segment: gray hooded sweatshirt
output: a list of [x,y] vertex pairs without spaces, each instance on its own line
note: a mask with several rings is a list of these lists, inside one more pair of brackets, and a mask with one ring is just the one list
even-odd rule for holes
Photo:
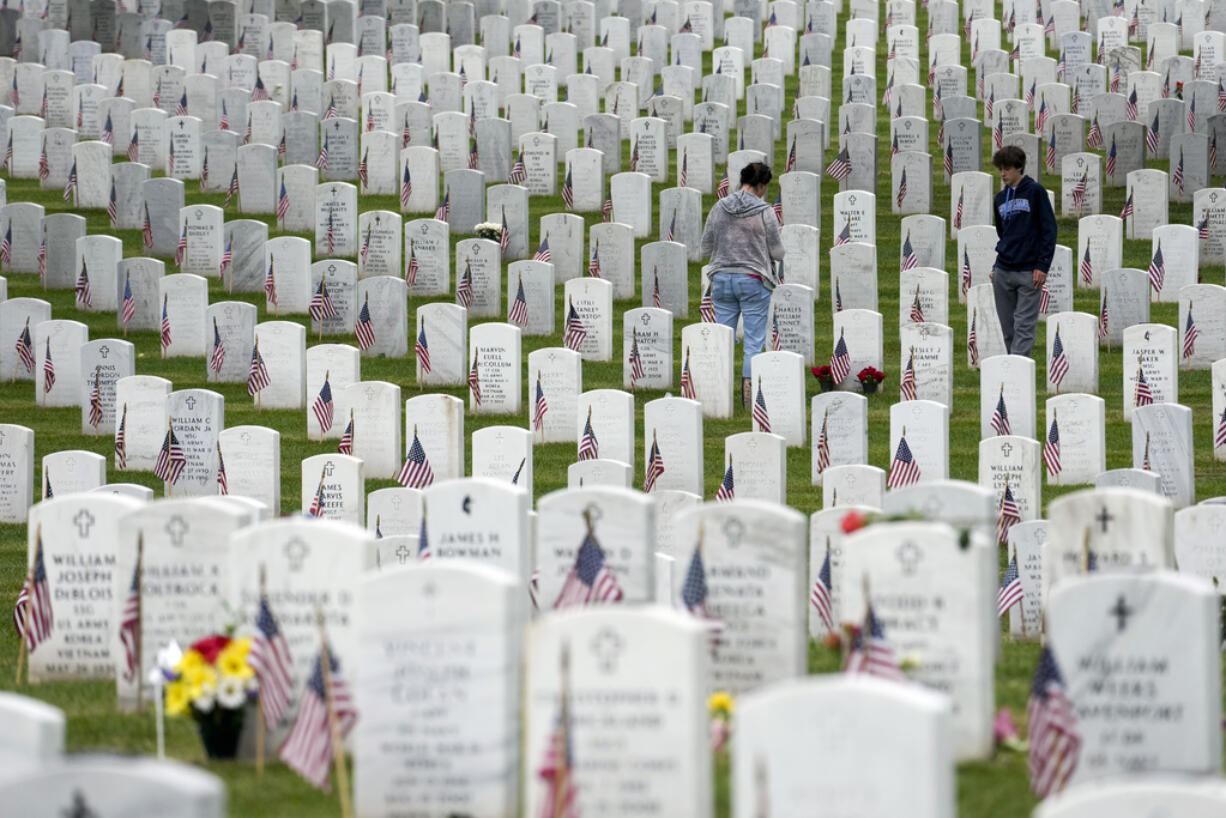
[[779,226],[769,204],[745,190],[740,190],[719,201],[713,206],[708,216],[701,242],[702,255],[709,258],[712,272],[736,268],[757,274],[769,288],[773,288],[774,280],[772,260],[782,260],[785,254],[779,231]]

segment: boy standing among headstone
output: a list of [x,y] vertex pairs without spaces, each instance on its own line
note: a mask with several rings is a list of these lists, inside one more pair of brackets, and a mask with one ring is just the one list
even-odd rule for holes
[[1026,155],[1019,146],[1007,146],[994,153],[993,162],[1005,187],[994,197],[994,217],[998,240],[992,279],[996,306],[1007,350],[1011,354],[1030,356],[1034,342],[1041,295],[1053,257],[1057,238],[1057,225],[1047,191],[1035,179],[1024,175]]

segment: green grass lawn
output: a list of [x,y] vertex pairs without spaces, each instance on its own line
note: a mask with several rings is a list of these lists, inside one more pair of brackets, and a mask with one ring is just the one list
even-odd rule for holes
[[[204,386],[225,395],[228,425],[259,424],[279,430],[282,444],[282,514],[299,508],[301,458],[333,450],[335,445],[306,440],[306,411],[257,411],[242,384],[208,384],[203,359],[161,360],[156,332],[135,332],[128,337],[138,349],[137,372],[172,379],[176,389]],[[888,466],[889,407],[897,397],[898,379],[899,220],[889,213],[888,115],[878,113],[879,159],[877,230],[879,308],[884,318],[885,381],[881,394],[869,398],[869,463]],[[68,749],[150,753],[154,750],[153,718],[115,714],[113,684],[60,683],[18,688],[64,709],[68,716]],[[335,795],[322,796],[281,766],[273,765],[260,781],[246,764],[214,763],[206,766],[228,781],[233,816],[308,816],[337,814]],[[954,403],[950,418],[950,477],[976,482],[979,433],[978,373],[964,365],[965,311],[956,304],[956,243],[947,242],[955,356]],[[990,760],[960,766],[957,780],[960,815],[1016,818],[1028,815],[1035,801],[1028,791],[1024,756],[1001,754]],[[35,410],[33,385],[0,383],[0,420],[25,424],[36,431],[36,458],[61,449],[87,449],[111,457],[114,441],[81,434],[78,408]],[[1226,468],[1212,460],[1209,372],[1180,373],[1179,400],[1194,411],[1197,499],[1226,494]],[[1107,405],[1106,468],[1132,467],[1130,429],[1121,418],[1123,362],[1120,349],[1100,351],[1100,395]],[[1037,647],[1006,644],[996,672],[998,705],[1008,705],[1021,724]],[[72,318],[89,324],[91,338],[117,337],[115,316],[78,313],[72,291],[43,292],[36,275],[9,274],[9,297],[34,296],[50,300],[55,318]],[[0,525],[0,599],[11,606],[25,571],[25,526]],[[749,414],[738,407],[732,420],[705,420],[706,495],[712,498],[722,475],[723,441],[728,434],[750,430]],[[566,468],[576,457],[574,444],[550,444],[536,448],[534,481],[536,497],[566,486]],[[808,514],[820,509],[820,491],[809,484],[810,450],[806,447],[787,450],[788,505]],[[584,365],[584,388],[622,388],[621,322],[615,322],[614,360]],[[363,378],[390,381],[415,394],[414,359],[364,359]],[[177,758],[202,764],[204,755],[189,720],[168,723],[168,752]],[[51,212],[71,210],[57,191],[39,191],[36,180],[8,180],[8,202],[35,201]],[[829,356],[832,332],[831,301],[824,285],[814,322],[818,361]],[[7,627],[0,636],[0,686],[14,678],[18,641]],[[1150,240],[1125,241],[1124,265],[1144,269],[1149,264]],[[949,214],[949,190],[940,180],[940,153],[931,134],[936,172],[933,213]],[[830,248],[833,184],[827,179],[822,195],[822,251]],[[517,417],[468,416],[467,432],[493,424],[526,425],[528,408]],[[811,672],[837,670],[837,657],[814,644],[809,654]],[[263,294],[230,295],[214,280],[210,282],[211,300],[247,300],[263,312]],[[543,215],[563,210],[560,197],[532,199],[530,225]],[[718,816],[728,815],[726,762],[717,761]],[[561,323],[549,338],[525,337],[523,353],[561,343]],[[1076,249],[1077,225],[1073,219],[1059,218],[1059,242]],[[139,231],[118,231],[128,256],[144,255]],[[1075,309],[1097,315],[1098,292],[1076,291]],[[111,473],[109,480],[137,482],[161,490],[152,473]],[[1155,304],[1150,320],[1175,326],[1176,304]],[[699,264],[689,265],[691,316],[698,316]],[[399,209],[394,197],[362,197],[360,209]],[[1118,213],[1123,203],[1123,188],[1106,190],[1103,213]],[[111,233],[105,212],[87,212],[90,233]],[[1043,331],[1041,327],[1037,347],[1040,419],[1044,394]],[[1171,204],[1171,222],[1191,223],[1190,204]],[[188,203],[221,204],[223,197],[197,194],[189,185]],[[836,55],[832,99],[841,100],[841,59]],[[664,393],[647,389],[635,403],[641,429],[643,404]],[[1076,487],[1044,487],[1044,504]],[[878,59],[879,90],[886,79],[884,37]],[[1223,283],[1222,267],[1206,267],[1205,281]],[[789,78],[784,108],[790,108],[796,80]],[[392,481],[368,480],[367,491],[393,485]],[[775,168],[782,168],[786,148],[777,144]],[[639,305],[638,299],[617,304],[619,311]],[[427,299],[410,299],[410,327],[413,310]],[[466,400],[466,389],[442,390]],[[584,215],[589,226],[600,221],[598,213]],[[989,134],[984,132],[984,156],[990,156]],[[641,486],[643,463],[637,464],[635,480]],[[673,326],[677,350],[682,321]],[[808,397],[817,392],[817,383],[809,381]],[[292,316],[309,327],[307,316]],[[239,217],[234,207],[226,217]]]

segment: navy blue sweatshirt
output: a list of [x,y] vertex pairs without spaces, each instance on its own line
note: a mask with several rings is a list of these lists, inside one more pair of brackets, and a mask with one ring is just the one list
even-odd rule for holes
[[994,200],[994,217],[998,240],[996,247],[997,266],[1007,270],[1040,270],[1048,273],[1053,257],[1057,238],[1057,226],[1047,191],[1029,176],[1023,176],[1016,188],[1006,188],[997,193]]

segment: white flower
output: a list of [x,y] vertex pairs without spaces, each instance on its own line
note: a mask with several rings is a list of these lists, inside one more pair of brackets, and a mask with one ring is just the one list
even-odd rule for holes
[[211,683],[206,682],[201,685],[201,691],[199,696],[191,702],[193,708],[202,713],[208,713],[212,711],[215,704],[216,690]]
[[234,710],[243,707],[246,701],[246,686],[241,678],[231,675],[222,677],[217,690],[217,702],[222,708]]

